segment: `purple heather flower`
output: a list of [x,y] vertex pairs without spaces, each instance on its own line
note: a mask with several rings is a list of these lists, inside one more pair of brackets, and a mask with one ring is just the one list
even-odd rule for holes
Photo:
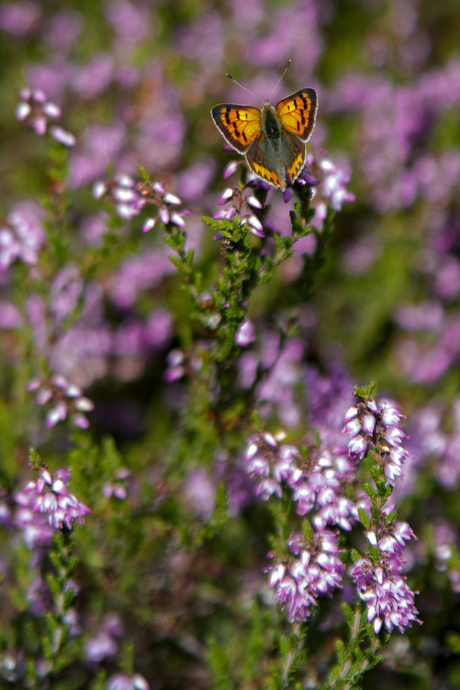
[[242,223],[246,223],[250,226],[249,231],[253,234],[259,237],[265,237],[263,230],[263,226],[256,215],[252,214],[248,217],[242,219]]
[[[288,203],[293,196],[294,186],[298,185],[302,186],[307,185],[311,186],[315,186],[319,185],[319,181],[312,177],[312,175],[307,171],[306,165],[297,178],[293,184],[289,175],[289,173],[286,177],[286,188],[283,193],[283,199],[284,203]],[[310,155],[307,159],[307,163],[312,163],[312,158]]]
[[17,258],[29,264],[36,264],[38,260],[38,253],[45,241],[46,237],[43,226],[44,210],[33,202],[26,201],[15,204],[8,215],[7,220],[8,225],[0,228],[0,270],[6,270]]
[[79,12],[70,9],[58,12],[51,17],[47,31],[44,38],[46,43],[55,50],[67,54],[72,45],[79,35],[83,27],[83,19]]
[[117,648],[116,644],[110,635],[105,631],[100,631],[95,635],[87,640],[85,647],[85,656],[88,662],[98,663],[106,657],[113,656],[116,652]]
[[219,204],[224,205],[232,201],[232,206],[214,215],[214,219],[224,218],[231,221],[237,213],[241,217],[241,225],[246,224],[249,228],[249,232],[261,238],[265,237],[262,223],[254,212],[262,209],[263,206],[254,194],[246,195],[240,187],[229,187],[222,194]]
[[127,489],[123,482],[125,480],[130,477],[131,473],[129,469],[124,467],[121,467],[116,470],[114,474],[114,481],[105,483],[102,488],[102,492],[105,497],[109,498],[113,496],[123,501],[128,495]]
[[[311,608],[317,605],[317,596],[325,594],[329,596],[335,588],[341,588],[345,566],[337,555],[339,551],[335,534],[329,531],[323,531],[313,535],[312,541],[307,540],[302,534],[292,534],[288,543],[291,554],[275,565],[268,568],[270,586],[275,589],[275,599],[281,606],[282,610],[287,610],[290,621],[305,621],[311,614]],[[275,554],[273,551],[269,556],[273,558]]]
[[249,438],[244,456],[247,472],[253,478],[257,478],[256,494],[266,501],[273,494],[280,497],[282,493],[282,481],[292,490],[292,498],[296,505],[296,512],[300,515],[306,515],[316,507],[317,511],[311,519],[316,529],[323,530],[328,524],[337,525],[346,530],[350,530],[353,522],[357,520],[357,506],[343,494],[353,480],[353,465],[337,451],[333,454],[328,450],[320,448],[317,457],[306,464],[302,458],[300,451],[293,445],[280,443],[281,438],[278,433],[276,440],[271,434],[255,435]]
[[100,52],[94,55],[90,61],[85,64],[74,66],[70,69],[69,80],[72,87],[83,99],[89,100],[99,95],[108,87],[114,76],[114,69],[113,58],[108,53]]
[[143,676],[137,673],[131,676],[122,673],[111,675],[106,683],[106,690],[149,690],[149,685]]
[[31,481],[23,489],[23,493],[32,493],[34,498],[33,507],[33,512],[39,512],[47,515],[49,525],[59,530],[64,525],[71,530],[73,521],[84,522],[83,516],[92,512],[87,506],[79,502],[75,496],[66,490],[70,480],[70,472],[65,469],[60,469],[52,474],[44,466],[40,471],[39,479]]
[[404,633],[404,628],[411,625],[412,621],[420,622],[417,616],[418,612],[414,604],[414,593],[408,586],[405,577],[401,576],[402,565],[400,559],[393,554],[387,556],[382,555],[381,559],[375,564],[369,558],[362,558],[357,561],[352,572],[360,597],[366,604],[368,612],[368,621],[373,623],[374,633],[379,634],[383,623],[388,631],[392,633],[393,627],[398,627],[400,631]]
[[348,446],[348,451],[350,459],[362,459],[370,445],[375,447],[381,455],[385,474],[389,483],[393,486],[396,478],[403,475],[402,467],[406,457],[410,456],[401,444],[403,439],[407,437],[399,426],[400,419],[404,417],[399,411],[386,401],[377,402],[370,397],[366,401],[354,406],[347,412],[346,417],[347,422],[343,431],[351,437]]
[[0,300],[0,329],[14,329],[22,327],[23,322],[23,317],[19,309],[12,302],[5,300]]
[[55,104],[48,100],[42,89],[35,89],[25,88],[20,91],[21,100],[16,109],[16,116],[19,121],[27,121],[29,125],[38,135],[43,136],[48,130],[53,138],[57,141],[67,146],[72,147],[76,144],[76,140],[74,136],[55,123],[62,115],[61,109]]
[[215,160],[210,156],[205,156],[196,162],[190,167],[184,170],[179,174],[177,182],[177,189],[180,197],[188,201],[197,200],[203,197],[210,183],[214,177],[216,166]]
[[184,485],[184,496],[187,506],[203,520],[208,520],[212,515],[215,505],[215,500],[216,488],[214,483],[210,478],[203,467],[188,475]]
[[83,289],[83,282],[78,267],[74,264],[69,264],[57,273],[50,290],[50,308],[57,323],[73,312],[77,305]]
[[76,139],[74,135],[68,132],[61,127],[53,125],[49,130],[51,135],[55,140],[64,145],[69,147],[73,147],[76,143]]
[[182,351],[178,349],[173,349],[175,350],[171,350],[167,357],[167,362],[168,366],[164,373],[164,377],[167,382],[170,383],[183,377],[186,373],[186,369],[184,365],[185,359],[184,355]]
[[246,319],[242,322],[241,322],[235,334],[235,342],[242,347],[246,347],[256,339],[255,328],[251,321]]
[[310,152],[307,156],[307,166],[313,166],[318,173],[319,180],[315,180],[308,172],[308,180],[299,177],[299,181],[313,186],[312,197],[312,206],[316,212],[311,223],[321,231],[327,213],[328,202],[335,211],[340,211],[344,203],[354,201],[356,196],[347,190],[346,186],[349,182],[351,174],[347,166],[341,167],[335,165],[330,159],[323,157],[314,157]]
[[26,388],[29,392],[33,392],[37,391],[36,402],[39,405],[44,405],[52,401],[52,406],[48,411],[46,417],[46,424],[48,428],[54,427],[58,422],[63,421],[69,416],[72,422],[80,428],[85,429],[89,427],[89,422],[83,413],[94,410],[94,404],[87,398],[83,396],[82,391],[79,387],[71,383],[64,377],[60,375],[55,375],[44,379],[37,377],[29,381]]
[[153,205],[156,209],[155,216],[147,218],[144,222],[142,228],[143,232],[147,232],[155,226],[158,219],[167,226],[170,222],[179,227],[185,227],[184,217],[190,213],[186,208],[180,212],[173,209],[182,204],[182,200],[175,194],[164,191],[164,184],[160,182],[150,183],[140,182],[136,183],[134,179],[127,175],[118,175],[112,180],[105,182],[99,180],[93,184],[93,197],[97,199],[105,197],[111,199],[119,216],[128,220],[139,214],[142,209]]
[[223,174],[223,178],[226,179],[235,173],[238,168],[242,163],[242,161],[240,160],[235,160],[229,162],[224,169]]
[[362,459],[366,452],[368,444],[366,438],[360,435],[361,436],[356,436],[350,440],[348,448],[349,452],[350,459]]
[[165,251],[155,248],[136,256],[128,257],[116,272],[111,276],[108,287],[110,296],[117,306],[124,308],[131,306],[143,292],[156,287],[164,277],[175,271]]
[[45,515],[34,511],[35,497],[34,493],[25,493],[21,491],[14,494],[14,499],[17,506],[14,515],[14,525],[22,531],[22,536],[28,549],[36,549],[40,547],[48,546],[52,542],[53,536],[53,528],[49,525]]
[[152,22],[150,6],[139,5],[132,3],[127,0],[111,0],[105,7],[105,12],[108,19],[116,31],[118,36],[117,40],[123,47],[123,52],[127,51],[131,52],[138,43],[147,39],[151,32]]
[[318,163],[323,172],[323,178],[321,183],[322,191],[325,197],[329,199],[333,209],[337,211],[341,210],[343,203],[353,201],[356,199],[355,195],[348,191],[344,186],[349,183],[350,177],[350,171],[336,167],[329,159],[323,159]]
[[[379,633],[383,624],[390,633],[396,625],[401,632],[415,620],[418,613],[414,605],[414,595],[401,575],[403,567],[403,556],[406,541],[416,537],[407,523],[387,519],[394,510],[394,505],[386,505],[387,499],[381,504],[372,499],[372,508],[364,507],[367,514],[367,526],[366,536],[371,546],[369,557],[363,557],[357,561],[352,572],[360,597],[367,605],[368,621],[372,622],[375,634]],[[392,488],[397,477],[402,475],[402,465],[408,453],[401,445],[401,439],[406,437],[398,425],[403,415],[387,401],[376,402],[371,396],[361,397],[355,392],[359,402],[346,415],[347,422],[344,431],[352,435],[349,445],[349,456],[362,458],[369,444],[376,452],[376,459],[380,477]],[[358,435],[348,427],[356,421],[360,421],[362,428]],[[356,446],[361,441],[362,449]]]
[[19,37],[28,35],[35,27],[41,15],[41,7],[36,3],[29,0],[20,0],[15,2],[3,3],[0,6],[0,27],[5,31],[15,36]]

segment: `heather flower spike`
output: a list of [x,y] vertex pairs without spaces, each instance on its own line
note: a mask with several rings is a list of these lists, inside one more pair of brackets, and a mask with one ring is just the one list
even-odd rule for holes
[[44,92],[40,89],[23,88],[20,92],[21,100],[16,109],[16,116],[17,120],[26,122],[38,135],[42,136],[48,131],[53,138],[60,143],[66,146],[71,147],[75,146],[76,142],[74,135],[68,132],[55,123],[60,119],[62,115],[61,109],[55,104],[48,99]]
[[219,219],[232,220],[237,213],[240,217],[242,225],[247,225],[250,233],[262,238],[266,237],[265,236],[263,225],[256,214],[263,209],[263,205],[251,191],[248,195],[239,187],[229,187],[223,193],[220,200],[219,205],[224,206],[232,202],[232,205],[222,211],[220,211],[213,216],[217,220]]
[[[330,595],[334,589],[342,587],[343,574],[346,566],[337,555],[339,551],[335,534],[329,531],[323,531],[312,535],[312,540],[306,539],[303,535],[295,533],[291,536],[288,543],[289,553],[286,557],[268,568],[270,586],[275,589],[275,599],[280,605],[282,610],[286,610],[290,621],[305,621],[311,614],[313,607],[317,606],[317,598],[322,595]],[[270,557],[275,558],[275,553],[271,552]]]
[[30,392],[36,392],[36,404],[41,406],[51,403],[46,415],[46,424],[48,428],[54,427],[58,422],[63,421],[68,418],[79,428],[86,429],[90,426],[87,418],[84,413],[91,412],[94,408],[94,403],[84,396],[82,390],[74,384],[71,384],[64,376],[58,375],[54,375],[46,378],[36,377],[28,382],[26,389]]
[[30,482],[24,487],[23,492],[32,495],[32,511],[44,514],[47,518],[49,525],[55,529],[61,529],[64,525],[70,530],[74,521],[85,522],[84,517],[92,511],[67,490],[70,479],[69,470],[61,469],[51,474],[45,464],[39,464],[39,478]]
[[178,227],[185,227],[185,216],[189,214],[188,209],[177,210],[177,207],[182,205],[182,201],[177,195],[170,192],[165,192],[164,184],[158,181],[153,183],[148,180],[145,171],[141,170],[144,178],[142,182],[137,182],[130,176],[125,174],[117,175],[112,179],[107,181],[99,180],[93,184],[92,194],[95,199],[108,199],[114,204],[118,216],[128,221],[141,213],[143,209],[154,207],[154,215],[145,220],[142,227],[144,233],[148,232],[155,227],[156,223],[160,221],[165,225],[171,223]]
[[360,519],[366,528],[366,536],[370,545],[368,554],[356,562],[352,572],[359,596],[366,606],[368,621],[372,623],[375,634],[379,633],[383,625],[390,634],[395,626],[402,632],[414,622],[420,622],[414,602],[414,594],[407,584],[406,578],[403,574],[405,542],[416,537],[407,523],[397,521],[394,506],[387,503],[397,477],[402,476],[402,466],[408,454],[400,443],[405,436],[398,424],[403,415],[387,401],[375,401],[368,390],[357,389],[355,395],[358,402],[346,415],[347,422],[343,432],[350,434],[349,457],[362,459],[371,448],[377,463],[373,476],[376,481],[376,488],[369,487],[368,492],[372,507],[370,512],[361,506]]

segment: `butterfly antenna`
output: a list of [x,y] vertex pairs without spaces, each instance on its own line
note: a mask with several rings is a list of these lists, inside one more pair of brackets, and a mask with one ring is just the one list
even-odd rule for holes
[[291,59],[290,59],[287,64],[285,69],[282,75],[274,89],[270,97],[270,101],[271,99],[277,90],[287,71],[292,61]]
[[235,80],[231,75],[227,73],[226,76],[237,85],[254,97],[262,103],[263,103],[262,99],[245,87]]

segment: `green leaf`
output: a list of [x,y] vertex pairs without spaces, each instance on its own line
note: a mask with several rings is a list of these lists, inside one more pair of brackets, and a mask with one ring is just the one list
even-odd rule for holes
[[346,662],[347,656],[346,648],[342,640],[338,639],[335,642],[336,651],[339,664],[343,666]]
[[150,181],[150,177],[146,170],[143,166],[140,166],[139,168],[139,172],[142,179],[146,184],[149,184],[151,180]]
[[[358,514],[361,524],[367,529],[369,529],[371,525],[371,522],[368,514],[364,508],[360,507],[359,509],[358,507]],[[371,509],[371,511],[373,507],[372,505]]]
[[372,501],[376,501],[377,497],[377,494],[375,490],[369,483],[365,483],[364,485],[364,489],[371,499]]
[[347,621],[351,628],[353,626],[354,618],[354,612],[350,605],[345,602],[342,602],[341,607]]
[[355,393],[360,397],[366,401],[369,397],[373,396],[375,389],[375,385],[372,381],[366,386],[355,386],[354,389]]

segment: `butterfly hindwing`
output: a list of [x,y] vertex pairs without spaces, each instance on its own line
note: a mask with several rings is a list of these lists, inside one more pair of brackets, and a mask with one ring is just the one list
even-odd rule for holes
[[277,186],[284,190],[285,186],[284,182],[275,171],[277,166],[272,158],[271,151],[264,141],[264,136],[259,136],[252,143],[246,154],[246,159],[250,168],[255,174],[276,187]]
[[289,178],[291,184],[298,176],[304,167],[306,155],[306,150],[305,143],[299,137],[292,133],[286,128],[283,133],[283,140],[284,144],[283,149],[285,151],[282,163],[284,169]]
[[241,106],[233,104],[221,104],[216,106],[211,110],[211,114],[216,125],[228,143],[240,153],[245,153],[260,131],[261,123],[261,117],[260,110],[254,107],[248,106]]
[[313,130],[315,124],[318,105],[318,100],[316,91],[310,88],[306,88],[298,91],[283,99],[276,105],[276,109],[285,128],[300,138],[303,142],[307,142]]

